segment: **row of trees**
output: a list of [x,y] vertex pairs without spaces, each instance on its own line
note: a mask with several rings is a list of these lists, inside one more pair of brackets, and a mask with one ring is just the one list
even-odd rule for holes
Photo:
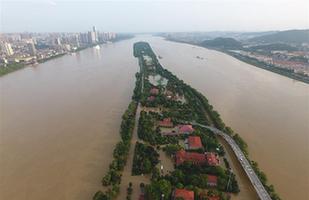
[[142,143],[137,142],[135,146],[134,156],[133,161],[132,174],[135,175],[147,174],[151,173],[153,169],[159,162],[159,155],[153,147]]
[[[122,120],[120,129],[121,141],[117,143],[114,149],[113,154],[113,160],[109,167],[108,171],[102,179],[102,186],[109,186],[108,190],[104,192],[100,191],[96,192],[92,200],[109,200],[113,199],[118,195],[119,191],[119,186],[121,181],[122,171],[126,163],[129,151],[131,139],[135,123],[135,118],[138,102],[136,101],[137,97],[138,89],[135,89],[134,95],[132,96],[132,100],[124,114],[122,116]],[[138,75],[135,76],[137,77],[136,84],[136,88],[140,88],[140,80]]]
[[159,115],[157,113],[151,112],[148,113],[144,111],[141,111],[139,120],[138,129],[138,138],[150,143],[152,145],[156,145],[172,143],[177,143],[178,139],[174,137],[163,136],[160,134],[160,130],[155,128],[155,122],[159,119]]
[[221,166],[216,166],[200,165],[200,166],[192,164],[191,162],[184,162],[183,164],[178,166],[171,174],[165,177],[174,185],[178,185],[180,183],[186,186],[202,188],[210,188],[207,183],[207,175],[214,175],[218,177],[218,184],[216,188],[221,191],[225,192],[238,193],[239,191],[239,187],[234,174],[229,170],[224,170]]

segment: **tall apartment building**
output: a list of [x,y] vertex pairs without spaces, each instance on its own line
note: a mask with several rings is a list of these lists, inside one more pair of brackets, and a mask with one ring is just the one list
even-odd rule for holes
[[2,43],[1,44],[1,48],[4,53],[8,56],[10,56],[14,54],[14,52],[12,48],[10,43],[4,42]]

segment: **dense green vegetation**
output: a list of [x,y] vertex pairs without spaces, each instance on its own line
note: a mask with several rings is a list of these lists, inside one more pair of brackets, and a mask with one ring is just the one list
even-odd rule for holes
[[145,189],[146,195],[146,199],[153,200],[169,200],[172,192],[172,186],[170,182],[168,180],[164,179],[158,179],[160,180],[152,181],[150,185],[146,185]]
[[309,36],[309,31],[308,29],[306,30],[295,30],[281,31],[276,33],[270,34],[265,35],[253,38],[248,41],[254,42],[263,43],[295,43],[299,44],[304,43],[309,43],[309,39],[308,34]]
[[148,113],[144,111],[142,111],[140,115],[139,121],[138,132],[138,138],[148,142],[152,145],[164,144],[173,143],[177,143],[177,138],[173,137],[162,136],[160,133],[161,132],[157,129],[154,129],[154,125],[155,121],[161,117],[156,113],[150,112]]
[[135,88],[134,87],[133,97],[132,97],[135,101],[139,101],[141,98],[141,88],[142,90],[141,86],[142,88],[141,83],[142,79],[141,74],[137,72],[135,75],[136,79]]
[[15,71],[24,67],[26,65],[19,63],[13,63],[15,64],[10,64],[4,67],[5,66],[0,66],[0,76],[2,76],[11,72]]
[[159,162],[158,157],[159,159],[159,155],[156,151],[152,146],[137,142],[135,146],[134,156],[133,163],[132,171],[132,175],[136,175],[147,174],[151,173],[153,169]]
[[242,43],[232,38],[224,38],[220,37],[212,40],[207,40],[203,41],[200,45],[206,47],[215,48],[232,49],[242,49]]
[[222,167],[218,166],[198,165],[194,165],[189,162],[184,162],[183,164],[177,167],[175,171],[171,172],[172,173],[164,177],[169,180],[171,184],[176,186],[181,184],[190,188],[198,187],[203,189],[210,188],[214,188],[207,185],[207,175],[214,175],[218,177],[218,186],[216,187],[219,191],[235,193],[239,193],[239,187],[234,174],[228,170],[224,170]]
[[176,152],[182,149],[182,147],[178,144],[169,144],[163,147],[163,151],[165,151],[165,153],[169,156],[175,155]]
[[267,52],[274,51],[296,51],[299,49],[297,48],[287,44],[281,43],[271,43],[273,44],[258,45],[249,47],[248,50],[253,51],[263,51]]

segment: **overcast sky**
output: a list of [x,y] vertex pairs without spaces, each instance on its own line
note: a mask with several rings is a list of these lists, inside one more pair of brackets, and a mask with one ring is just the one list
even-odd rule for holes
[[131,32],[192,31],[256,31],[273,30],[304,29],[309,27],[309,1],[305,0],[224,0],[178,1],[174,0],[166,1],[143,0],[137,1],[74,1],[70,0],[64,1],[47,0],[35,1],[24,1],[0,0],[0,32],[21,32],[25,31],[34,32],[80,32],[89,30],[94,24],[100,31]]

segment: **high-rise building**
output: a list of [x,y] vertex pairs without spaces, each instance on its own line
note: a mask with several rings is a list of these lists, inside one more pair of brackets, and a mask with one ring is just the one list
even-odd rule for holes
[[33,41],[31,39],[27,44],[30,56],[31,55],[32,56],[36,56],[36,49]]
[[61,38],[59,37],[58,36],[55,40],[55,44],[57,45],[61,45]]
[[98,33],[95,26],[93,26],[93,30],[95,42],[98,42]]
[[80,33],[80,39],[81,43],[86,44],[90,43],[89,42],[88,38],[88,34],[86,33]]
[[93,44],[96,43],[95,34],[95,32],[91,31],[89,31],[88,34],[88,39],[89,43]]
[[73,44],[77,47],[81,46],[80,45],[79,35],[74,35],[73,38]]
[[12,48],[10,43],[4,42],[2,43],[1,44],[1,48],[4,53],[8,56],[10,56],[14,54],[14,52]]

